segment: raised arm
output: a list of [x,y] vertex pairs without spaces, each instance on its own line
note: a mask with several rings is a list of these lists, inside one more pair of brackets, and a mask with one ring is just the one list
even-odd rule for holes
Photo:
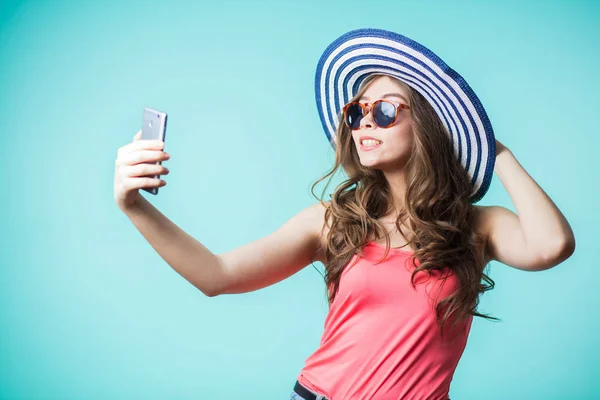
[[575,249],[575,239],[573,231],[562,213],[550,198],[520,164],[509,149],[497,141],[497,154],[495,170],[517,209],[517,214],[501,206],[478,207],[482,228],[487,237],[489,258],[521,270],[534,271],[546,270],[562,262],[572,255]]

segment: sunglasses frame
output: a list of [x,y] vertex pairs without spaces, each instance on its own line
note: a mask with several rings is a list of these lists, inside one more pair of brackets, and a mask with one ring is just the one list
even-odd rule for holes
[[[376,104],[383,102],[391,104],[395,107],[395,114],[394,118],[391,123],[385,126],[381,126],[372,118],[373,122],[380,128],[387,128],[393,125],[397,120],[401,110],[404,109],[411,109],[408,105],[401,103],[396,103],[388,100],[380,99],[372,103],[350,102],[346,104],[343,108],[343,119],[346,126],[352,130],[354,129],[351,128],[347,121],[347,109],[351,106],[357,104],[362,108],[363,114],[362,118],[366,117]],[[355,129],[354,130],[360,129],[360,125],[359,128]]]

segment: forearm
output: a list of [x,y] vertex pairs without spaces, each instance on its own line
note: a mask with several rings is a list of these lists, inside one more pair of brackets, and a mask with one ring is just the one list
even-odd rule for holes
[[542,254],[548,254],[572,245],[574,241],[572,229],[564,216],[551,199],[520,164],[511,151],[507,148],[502,146],[499,150],[494,169],[511,198],[517,212],[523,234],[529,248]]
[[219,258],[203,245],[176,225],[150,203],[140,194],[135,206],[122,210],[159,255],[178,273],[206,295],[213,296],[222,286],[223,273]]

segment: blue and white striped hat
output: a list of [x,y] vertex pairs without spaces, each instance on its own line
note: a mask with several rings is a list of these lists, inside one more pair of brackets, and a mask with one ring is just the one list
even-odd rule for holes
[[473,186],[472,203],[477,202],[485,195],[491,182],[495,160],[495,139],[492,127],[487,115],[480,101],[466,81],[428,48],[400,34],[380,29],[359,29],[345,33],[328,46],[318,62],[315,79],[316,103],[323,127],[331,145],[335,148],[336,139],[335,135],[343,107],[356,93],[364,79],[373,74],[386,74],[405,82],[425,97],[433,107],[450,134],[456,156],[471,177]]

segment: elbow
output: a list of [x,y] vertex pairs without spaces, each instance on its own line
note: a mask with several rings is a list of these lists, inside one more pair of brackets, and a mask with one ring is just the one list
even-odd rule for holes
[[205,289],[197,288],[207,297],[215,297],[221,294],[221,292],[217,290],[211,289]]
[[198,288],[205,296],[210,297],[215,297],[224,293],[224,288],[220,286],[216,285],[213,285],[213,286],[201,288],[199,286]]
[[574,254],[576,246],[575,240],[574,236],[571,236],[565,243],[563,250],[563,252],[565,255],[565,259],[570,257],[570,256]]
[[202,284],[202,285],[192,281],[190,281],[191,284],[203,294],[207,297],[215,297],[223,293],[221,289],[217,286],[213,285]]
[[196,285],[199,290],[207,297],[215,297],[225,293],[228,288],[229,280],[226,267],[223,261],[219,255],[215,255],[217,262],[218,268],[211,275],[211,279],[207,279],[204,283],[203,287]]
[[573,235],[561,241],[555,246],[555,250],[554,255],[556,259],[561,260],[558,262],[562,262],[572,256],[575,250],[576,245],[575,244],[575,239]]
[[575,243],[575,238],[572,236],[560,241],[543,252],[542,257],[544,261],[546,267],[542,269],[548,269],[553,267],[563,262],[573,255],[576,246]]

